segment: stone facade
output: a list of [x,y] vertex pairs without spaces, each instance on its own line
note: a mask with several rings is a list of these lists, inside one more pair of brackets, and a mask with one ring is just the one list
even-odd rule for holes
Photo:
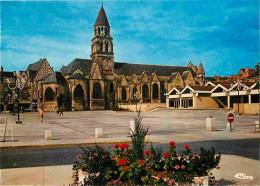
[[66,110],[110,109],[118,108],[118,104],[136,104],[136,102],[145,103],[152,103],[157,104],[166,102],[165,94],[174,87],[183,87],[186,85],[204,84],[205,73],[202,64],[198,68],[190,62],[188,66],[170,66],[158,65],[136,64],[115,62],[114,58],[113,39],[110,33],[110,26],[104,9],[102,5],[94,27],[94,36],[92,40],[90,59],[75,59],[69,64],[61,68],[60,72],[54,72],[47,59],[41,59],[37,62],[28,66],[27,72],[31,86],[31,90],[32,102],[39,106],[43,106],[45,110],[55,110],[61,106]]

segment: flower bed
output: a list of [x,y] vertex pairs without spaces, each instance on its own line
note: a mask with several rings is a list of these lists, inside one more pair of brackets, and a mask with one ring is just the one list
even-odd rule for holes
[[171,185],[193,183],[201,184],[203,180],[196,177],[210,176],[209,179],[214,178],[210,172],[213,168],[219,168],[218,165],[220,161],[221,154],[215,155],[215,151],[213,147],[209,151],[201,148],[199,154],[193,153],[189,145],[185,145],[183,151],[179,154],[176,153],[176,145],[174,141],[169,142],[169,149],[167,153],[162,153],[162,148],[154,148],[151,144],[151,149],[144,151],[144,139],[149,129],[143,129],[139,114],[136,123],[136,127],[131,136],[132,140],[133,148],[131,149],[128,144],[120,144],[114,146],[114,153],[111,153],[106,149],[99,146],[83,148],[82,147],[83,153],[77,156],[77,160],[73,166],[75,180],[75,184],[90,185],[122,185],[120,184],[129,185]]

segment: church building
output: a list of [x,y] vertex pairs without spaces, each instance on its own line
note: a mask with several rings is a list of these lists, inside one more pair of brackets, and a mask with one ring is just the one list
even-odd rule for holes
[[29,66],[27,70],[30,78],[30,74],[34,74],[32,93],[34,99],[31,101],[37,102],[38,106],[42,106],[47,110],[56,110],[58,106],[63,106],[64,110],[74,110],[103,109],[112,109],[117,108],[118,104],[135,104],[136,102],[143,103],[166,103],[165,93],[169,92],[174,87],[184,87],[188,85],[204,85],[205,75],[204,69],[201,62],[198,68],[190,62],[187,66],[172,66],[139,64],[120,62],[115,62],[114,53],[113,38],[110,31],[110,25],[102,4],[96,21],[94,25],[94,36],[92,40],[90,59],[82,59],[76,58],[66,66],[63,66],[59,72],[54,72],[48,62],[45,58]]

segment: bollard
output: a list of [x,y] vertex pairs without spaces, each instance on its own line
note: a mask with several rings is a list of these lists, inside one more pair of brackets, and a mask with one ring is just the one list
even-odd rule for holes
[[259,121],[255,121],[255,132],[260,132],[260,130]]
[[210,132],[215,131],[216,131],[216,118],[206,118],[206,131]]
[[53,138],[53,131],[51,130],[45,130],[45,140],[52,140]]
[[135,129],[135,122],[136,121],[132,120],[130,122],[130,134],[132,134],[132,130],[134,133]]
[[95,137],[98,138],[102,138],[102,128],[95,128]]

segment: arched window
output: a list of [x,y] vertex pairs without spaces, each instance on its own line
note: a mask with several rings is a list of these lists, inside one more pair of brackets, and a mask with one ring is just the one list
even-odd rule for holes
[[122,100],[126,100],[126,96],[127,98],[126,94],[127,95],[125,87],[123,87],[122,90]]
[[79,83],[74,90],[74,97],[75,99],[80,98],[84,98],[84,92],[82,87]]
[[49,87],[45,90],[45,98],[44,96],[45,100],[46,101],[54,101],[54,99],[55,95],[53,90]]
[[98,35],[100,35],[100,27],[98,27]]
[[158,89],[158,85],[159,84],[155,83],[153,85],[153,99],[158,99],[159,95],[158,97],[158,91],[159,93]]
[[101,34],[103,34],[103,27],[101,27]]
[[97,81],[95,84],[94,82],[93,89],[93,99],[101,99],[102,97],[101,86]]
[[103,51],[103,41],[101,41],[101,44],[100,49],[102,53]]
[[113,92],[114,90],[113,82],[110,82],[110,92]]
[[[137,93],[137,88],[135,86],[133,89],[133,98],[136,99],[138,97],[135,97]],[[137,94],[137,96],[138,96],[138,95]]]
[[106,52],[108,52],[109,44],[110,43],[106,42],[105,49]]
[[149,89],[147,84],[144,84],[142,87],[142,98],[145,99],[149,98]]
[[107,27],[105,27],[105,35],[107,35]]

